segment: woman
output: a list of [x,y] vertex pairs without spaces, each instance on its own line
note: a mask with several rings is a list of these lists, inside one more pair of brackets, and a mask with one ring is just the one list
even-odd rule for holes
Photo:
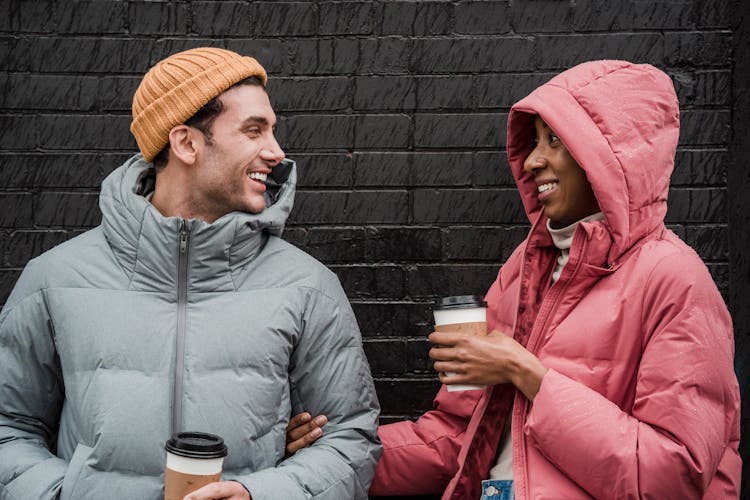
[[593,61],[565,71],[513,106],[508,119],[508,158],[532,227],[528,236],[505,263],[487,294],[489,335],[483,338],[435,331],[429,339],[443,347],[429,351],[443,384],[488,384],[488,390],[449,394],[443,387],[435,401],[435,408],[415,422],[402,422],[380,427],[384,451],[370,491],[373,495],[443,493],[443,499],[499,498],[505,488],[515,492],[515,498],[738,498],[741,469],[739,453],[739,390],[733,370],[733,335],[730,316],[704,264],[695,252],[664,226],[666,200],[679,132],[679,107],[670,78],[654,67],[619,61]]

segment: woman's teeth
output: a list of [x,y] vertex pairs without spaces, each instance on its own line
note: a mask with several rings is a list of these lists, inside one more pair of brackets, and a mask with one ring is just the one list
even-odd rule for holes
[[260,182],[265,182],[267,178],[267,174],[265,173],[256,172],[252,172],[248,174],[248,178],[255,180],[262,181]]
[[538,186],[538,192],[541,193],[554,189],[556,185],[556,183],[552,182],[554,183],[549,183],[543,184]]

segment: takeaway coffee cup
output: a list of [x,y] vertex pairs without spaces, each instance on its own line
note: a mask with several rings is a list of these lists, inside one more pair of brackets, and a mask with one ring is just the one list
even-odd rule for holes
[[219,481],[221,476],[223,461],[227,454],[227,448],[222,438],[212,434],[197,432],[182,432],[173,434],[166,444],[167,457],[165,472],[165,500],[182,500],[185,495],[215,481]]
[[[435,304],[433,311],[435,323],[435,331],[462,332],[478,335],[483,335],[487,334],[486,315],[487,304],[479,295],[462,295],[445,297],[438,299]],[[458,391],[484,389],[482,385],[448,385],[447,390],[451,392]],[[453,373],[446,373],[449,377]]]

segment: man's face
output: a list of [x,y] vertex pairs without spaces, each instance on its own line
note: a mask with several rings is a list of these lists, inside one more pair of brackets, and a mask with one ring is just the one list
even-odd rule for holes
[[253,85],[234,86],[220,95],[224,110],[214,120],[210,130],[211,136],[210,140],[202,134],[198,134],[197,152],[192,181],[194,211],[201,214],[204,220],[211,222],[232,211],[259,213],[266,208],[264,196],[266,175],[286,157],[273,134],[276,117],[266,93],[262,87]]

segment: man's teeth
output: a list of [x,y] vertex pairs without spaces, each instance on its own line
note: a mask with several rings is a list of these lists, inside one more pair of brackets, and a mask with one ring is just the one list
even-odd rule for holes
[[256,172],[252,172],[248,174],[248,178],[264,182],[265,182],[267,178],[267,174],[265,173]]
[[538,192],[541,193],[554,189],[556,183],[552,182],[554,183],[549,183],[543,184],[538,186]]

